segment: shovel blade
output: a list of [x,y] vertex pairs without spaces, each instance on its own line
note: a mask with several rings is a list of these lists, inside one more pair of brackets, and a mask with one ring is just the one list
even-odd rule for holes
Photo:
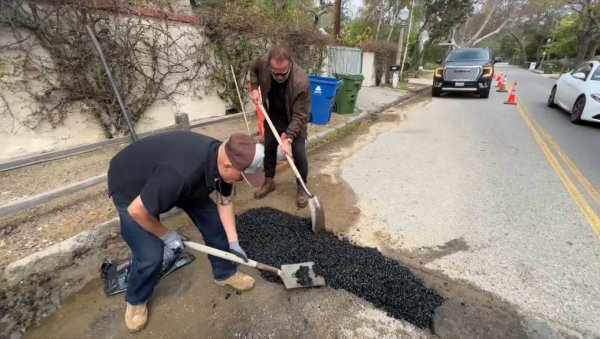
[[[283,265],[282,264],[281,269],[280,277],[284,283],[285,287],[288,289],[308,287],[321,286],[325,285],[325,281],[324,277],[316,275],[313,267],[315,262],[308,262],[304,263]],[[310,284],[302,284],[298,282],[299,276],[297,276],[297,273],[302,272],[303,269],[306,274],[306,269],[308,269],[308,275]],[[307,280],[306,278],[303,280]]]
[[321,232],[325,230],[325,217],[323,209],[321,204],[319,200],[315,195],[308,201],[311,213],[312,229],[314,233]]

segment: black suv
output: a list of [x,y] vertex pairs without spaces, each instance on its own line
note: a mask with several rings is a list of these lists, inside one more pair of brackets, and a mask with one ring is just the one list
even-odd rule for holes
[[436,61],[438,65],[434,74],[432,92],[432,96],[438,97],[444,92],[470,92],[477,93],[483,98],[488,98],[494,74],[494,65],[499,59],[493,59],[490,50],[486,48],[459,48],[451,51],[443,62],[441,59]]

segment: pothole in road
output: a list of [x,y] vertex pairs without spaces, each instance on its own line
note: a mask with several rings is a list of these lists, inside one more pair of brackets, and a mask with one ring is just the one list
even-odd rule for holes
[[[311,230],[310,219],[301,218],[270,208],[259,208],[247,211],[237,217],[238,232],[242,246],[252,259],[275,266],[313,261],[322,273],[329,287],[345,290],[371,303],[394,318],[407,321],[421,328],[428,328],[440,337],[508,337],[517,338],[526,336],[516,312],[510,305],[492,296],[461,283],[452,281],[438,274],[410,267],[397,260],[385,256],[376,249],[356,245],[344,238],[328,232],[315,234]],[[281,282],[277,275],[261,272],[264,279],[275,282]]]
[[[300,218],[269,208],[261,208],[248,211],[237,218],[238,231],[242,246],[254,260],[276,266],[313,261],[325,278],[328,285],[336,289],[343,289],[366,300],[395,318],[405,320],[420,327],[431,327],[435,309],[442,304],[442,298],[433,291],[425,287],[421,282],[408,268],[393,260],[386,258],[376,249],[357,246],[344,239],[327,232],[316,234],[312,232],[310,220]],[[266,273],[262,273],[267,280],[279,282],[279,277]]]

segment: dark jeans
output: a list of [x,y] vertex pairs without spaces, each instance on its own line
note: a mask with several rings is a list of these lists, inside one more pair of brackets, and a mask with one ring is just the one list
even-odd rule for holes
[[[270,178],[274,178],[275,176],[277,159],[277,149],[278,143],[265,119],[265,133],[264,137],[265,145],[265,150],[264,165],[265,177]],[[296,138],[292,144],[292,154],[294,162],[304,182],[307,183],[308,169],[308,163],[305,151],[305,138]],[[280,136],[285,130],[281,131],[278,132]]]
[[[119,213],[122,237],[130,248],[133,254],[133,258],[129,273],[129,280],[125,300],[131,304],[136,305],[146,302],[151,296],[160,278],[160,274],[163,257],[163,242],[157,237],[144,229],[134,221],[127,211],[128,203],[122,203],[112,199]],[[180,206],[190,217],[202,235],[207,246],[213,247],[225,251],[229,251],[229,244],[222,224],[219,217],[216,205],[210,198],[206,197],[186,206]],[[236,265],[230,261],[211,256],[208,257],[211,264],[214,280],[224,280],[236,273]]]

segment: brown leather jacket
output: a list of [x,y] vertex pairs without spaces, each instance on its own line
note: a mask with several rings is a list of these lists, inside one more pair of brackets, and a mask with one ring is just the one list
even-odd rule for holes
[[[306,73],[296,62],[292,61],[291,67],[285,99],[288,119],[289,123],[286,131],[286,135],[294,139],[307,137],[307,128],[308,120],[311,109],[311,91],[309,81]],[[265,107],[268,111],[268,96],[271,86],[272,76],[267,63],[267,54],[257,59],[250,74],[251,88],[256,89],[260,86],[262,97],[262,101],[265,105]]]

